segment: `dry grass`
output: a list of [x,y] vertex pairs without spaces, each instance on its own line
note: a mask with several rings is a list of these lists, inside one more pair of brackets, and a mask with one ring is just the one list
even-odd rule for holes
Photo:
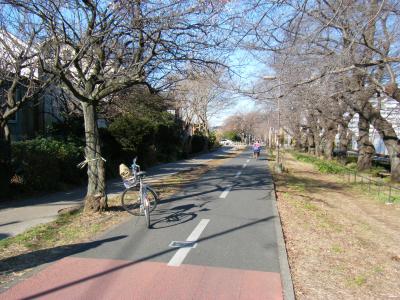
[[315,170],[311,164],[295,161],[292,157],[288,157],[285,162],[288,173],[274,174],[277,190],[279,212],[281,217],[297,299],[400,299],[400,208],[398,204],[388,206],[347,184],[337,175],[324,175]]
[[[37,226],[21,234],[14,237],[5,239],[0,241],[0,287],[4,287],[15,280],[22,276],[36,266],[59,259],[65,256],[72,254],[79,244],[83,244],[91,241],[104,232],[127,220],[131,215],[122,209],[120,202],[120,195],[113,195],[108,198],[109,210],[99,213],[82,213],[82,209],[73,212],[60,215],[55,221]],[[161,200],[167,199],[181,190],[185,185],[195,180],[208,171],[216,168],[223,163],[225,159],[233,157],[240,153],[240,151],[235,151],[221,158],[212,160],[207,164],[188,171],[181,172],[167,177],[150,180],[144,180],[156,190],[159,195]]]

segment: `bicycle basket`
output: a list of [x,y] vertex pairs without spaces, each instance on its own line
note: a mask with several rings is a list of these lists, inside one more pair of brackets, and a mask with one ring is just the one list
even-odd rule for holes
[[124,183],[125,188],[129,188],[135,186],[137,183],[136,177],[134,176],[127,178],[123,180],[123,185]]

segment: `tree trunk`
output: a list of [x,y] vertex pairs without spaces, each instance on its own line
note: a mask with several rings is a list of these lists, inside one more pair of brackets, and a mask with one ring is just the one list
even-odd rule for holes
[[101,148],[97,120],[96,106],[92,103],[81,102],[82,106],[84,118],[85,132],[85,138],[86,142],[85,149],[85,156],[87,163],[88,185],[84,208],[84,212],[93,211],[101,211],[107,208],[106,182],[105,181],[105,163],[101,155]]
[[309,154],[315,154],[315,143],[314,134],[309,130],[307,130],[307,135],[306,137],[307,141],[307,145],[308,149],[307,150]]
[[303,137],[304,135],[300,133],[297,137],[294,138],[294,149],[297,151],[301,151],[303,147],[304,143],[301,142],[305,139]]
[[342,123],[339,127],[338,134],[339,132],[339,144],[338,146],[339,150],[338,155],[340,160],[344,165],[346,162],[347,153],[348,149],[348,146],[350,142],[351,137],[351,133],[347,126],[347,123],[346,126],[342,125]]
[[385,145],[388,151],[390,159],[391,171],[391,180],[395,182],[400,182],[400,160],[399,156],[400,152],[399,140],[395,139],[390,139],[385,141]]
[[0,140],[0,189],[1,193],[0,197],[4,196],[8,196],[10,192],[10,184],[12,175],[11,156],[11,136],[8,125],[5,121],[1,126],[1,129],[5,136]]
[[372,114],[372,118],[373,126],[376,128],[384,142],[389,154],[391,170],[391,180],[396,182],[400,182],[400,157],[399,159],[400,151],[400,142],[393,127],[391,123],[381,116],[379,112],[375,111],[371,106]]
[[369,129],[370,125],[368,121],[363,116],[359,114],[358,128],[359,132],[357,143],[358,143],[359,153],[357,164],[357,169],[360,171],[370,169],[372,165],[372,159],[375,153],[375,149],[369,138]]
[[321,157],[321,137],[320,137],[318,132],[316,133],[313,132],[314,146],[315,144],[314,154],[319,157],[320,155]]
[[324,158],[330,160],[334,159],[333,158],[333,152],[335,143],[335,139],[337,132],[337,124],[333,122],[330,122],[326,128],[325,141],[324,154]]
[[306,146],[305,139],[306,139],[304,131],[299,127],[299,129],[294,131],[293,130],[293,135],[291,140],[290,142],[290,146],[292,146],[295,150],[300,151],[302,151]]
[[[363,119],[364,119],[369,121],[379,133],[388,151],[390,159],[391,173],[391,180],[396,182],[400,182],[400,165],[399,152],[400,154],[399,140],[394,129],[392,124],[381,115],[380,110],[373,107],[372,104],[367,101],[360,101],[358,104],[358,109],[360,117],[361,123]],[[369,132],[365,130],[367,134]],[[369,124],[368,127],[369,130]]]
[[328,160],[332,160],[333,159],[334,141],[335,137],[329,136],[330,137],[326,137],[325,145],[324,150],[324,158]]
[[276,148],[275,139],[275,129],[270,127],[269,132],[269,146],[271,149],[275,149]]
[[350,130],[348,128],[341,125],[340,124],[338,134],[339,132],[339,146],[338,144],[339,151],[345,154],[346,154],[348,150],[348,146],[350,142],[351,136]]

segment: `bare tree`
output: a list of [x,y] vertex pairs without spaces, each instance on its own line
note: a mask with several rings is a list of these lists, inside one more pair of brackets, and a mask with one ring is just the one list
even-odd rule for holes
[[188,75],[176,84],[173,94],[176,102],[175,104],[180,113],[182,118],[185,122],[198,126],[198,129],[208,137],[210,132],[209,123],[210,119],[220,112],[222,110],[227,108],[231,103],[231,102],[223,88],[223,74],[221,70],[216,71],[206,70],[200,72],[190,69]]
[[[325,104],[331,100],[338,99],[348,107],[345,115],[358,113],[361,117],[359,126],[363,127],[371,125],[379,132],[390,155],[392,180],[400,181],[400,167],[398,139],[392,123],[384,115],[381,108],[375,104],[377,98],[384,94],[396,100],[398,93],[396,75],[399,58],[397,46],[399,39],[398,29],[399,5],[398,1],[319,1],[294,1],[281,3],[285,8],[280,20],[264,15],[253,28],[253,36],[257,38],[254,44],[257,50],[272,50],[283,60],[290,56],[296,60],[298,65],[303,63],[302,77],[290,82],[286,82],[290,93],[307,85],[317,84],[325,87],[326,92],[318,93],[322,96],[312,106],[317,109],[318,120],[331,111],[330,106]],[[371,158],[370,143],[361,142],[362,149],[359,164],[360,168],[368,167]],[[317,123],[327,125],[317,129],[324,143],[332,139],[333,134],[326,134],[338,128],[330,125],[325,121]],[[271,36],[271,31],[266,24],[276,25],[269,27],[275,30],[274,39],[264,37],[263,35]],[[341,117],[342,121],[338,122],[339,128],[348,121]],[[292,71],[293,63],[286,67],[287,73]],[[363,124],[363,120],[368,121],[367,125]]]
[[19,12],[9,6],[3,5],[0,8],[0,170],[0,189],[6,194],[8,190],[12,173],[11,164],[11,133],[8,123],[25,104],[39,101],[43,91],[51,84],[53,76],[44,76],[40,73],[39,58],[39,51],[36,46],[40,42],[42,26],[35,21],[30,15],[24,12]]
[[139,0],[111,2],[105,1],[68,1],[36,0],[31,2],[10,0],[9,3],[40,18],[48,36],[41,52],[42,66],[46,73],[57,75],[65,88],[69,90],[81,103],[84,116],[86,142],[84,163],[88,166],[88,187],[85,204],[85,210],[103,210],[107,205],[105,186],[105,161],[101,155],[100,140],[97,125],[98,104],[117,92],[138,84],[147,84],[151,86],[163,86],[163,80],[173,72],[179,71],[187,62],[197,65],[216,64],[216,60],[212,58],[211,48],[223,45],[223,40],[218,31],[219,14],[224,4],[210,5],[206,2],[188,1],[158,1],[152,2]]
[[273,126],[276,124],[276,116],[268,109],[261,109],[258,111],[253,111],[245,113],[238,113],[228,117],[224,122],[223,127],[223,131],[228,132],[236,132],[240,137],[243,142],[249,143],[255,139],[266,141],[270,146],[274,144],[276,139],[276,130],[271,132],[271,128],[277,129]]

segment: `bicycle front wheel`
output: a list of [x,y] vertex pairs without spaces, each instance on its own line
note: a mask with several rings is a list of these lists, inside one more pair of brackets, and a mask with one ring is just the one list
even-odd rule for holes
[[138,185],[133,187],[127,188],[123,193],[121,197],[121,204],[124,209],[128,212],[134,215],[139,215],[141,214],[140,209],[140,196],[139,189]]

